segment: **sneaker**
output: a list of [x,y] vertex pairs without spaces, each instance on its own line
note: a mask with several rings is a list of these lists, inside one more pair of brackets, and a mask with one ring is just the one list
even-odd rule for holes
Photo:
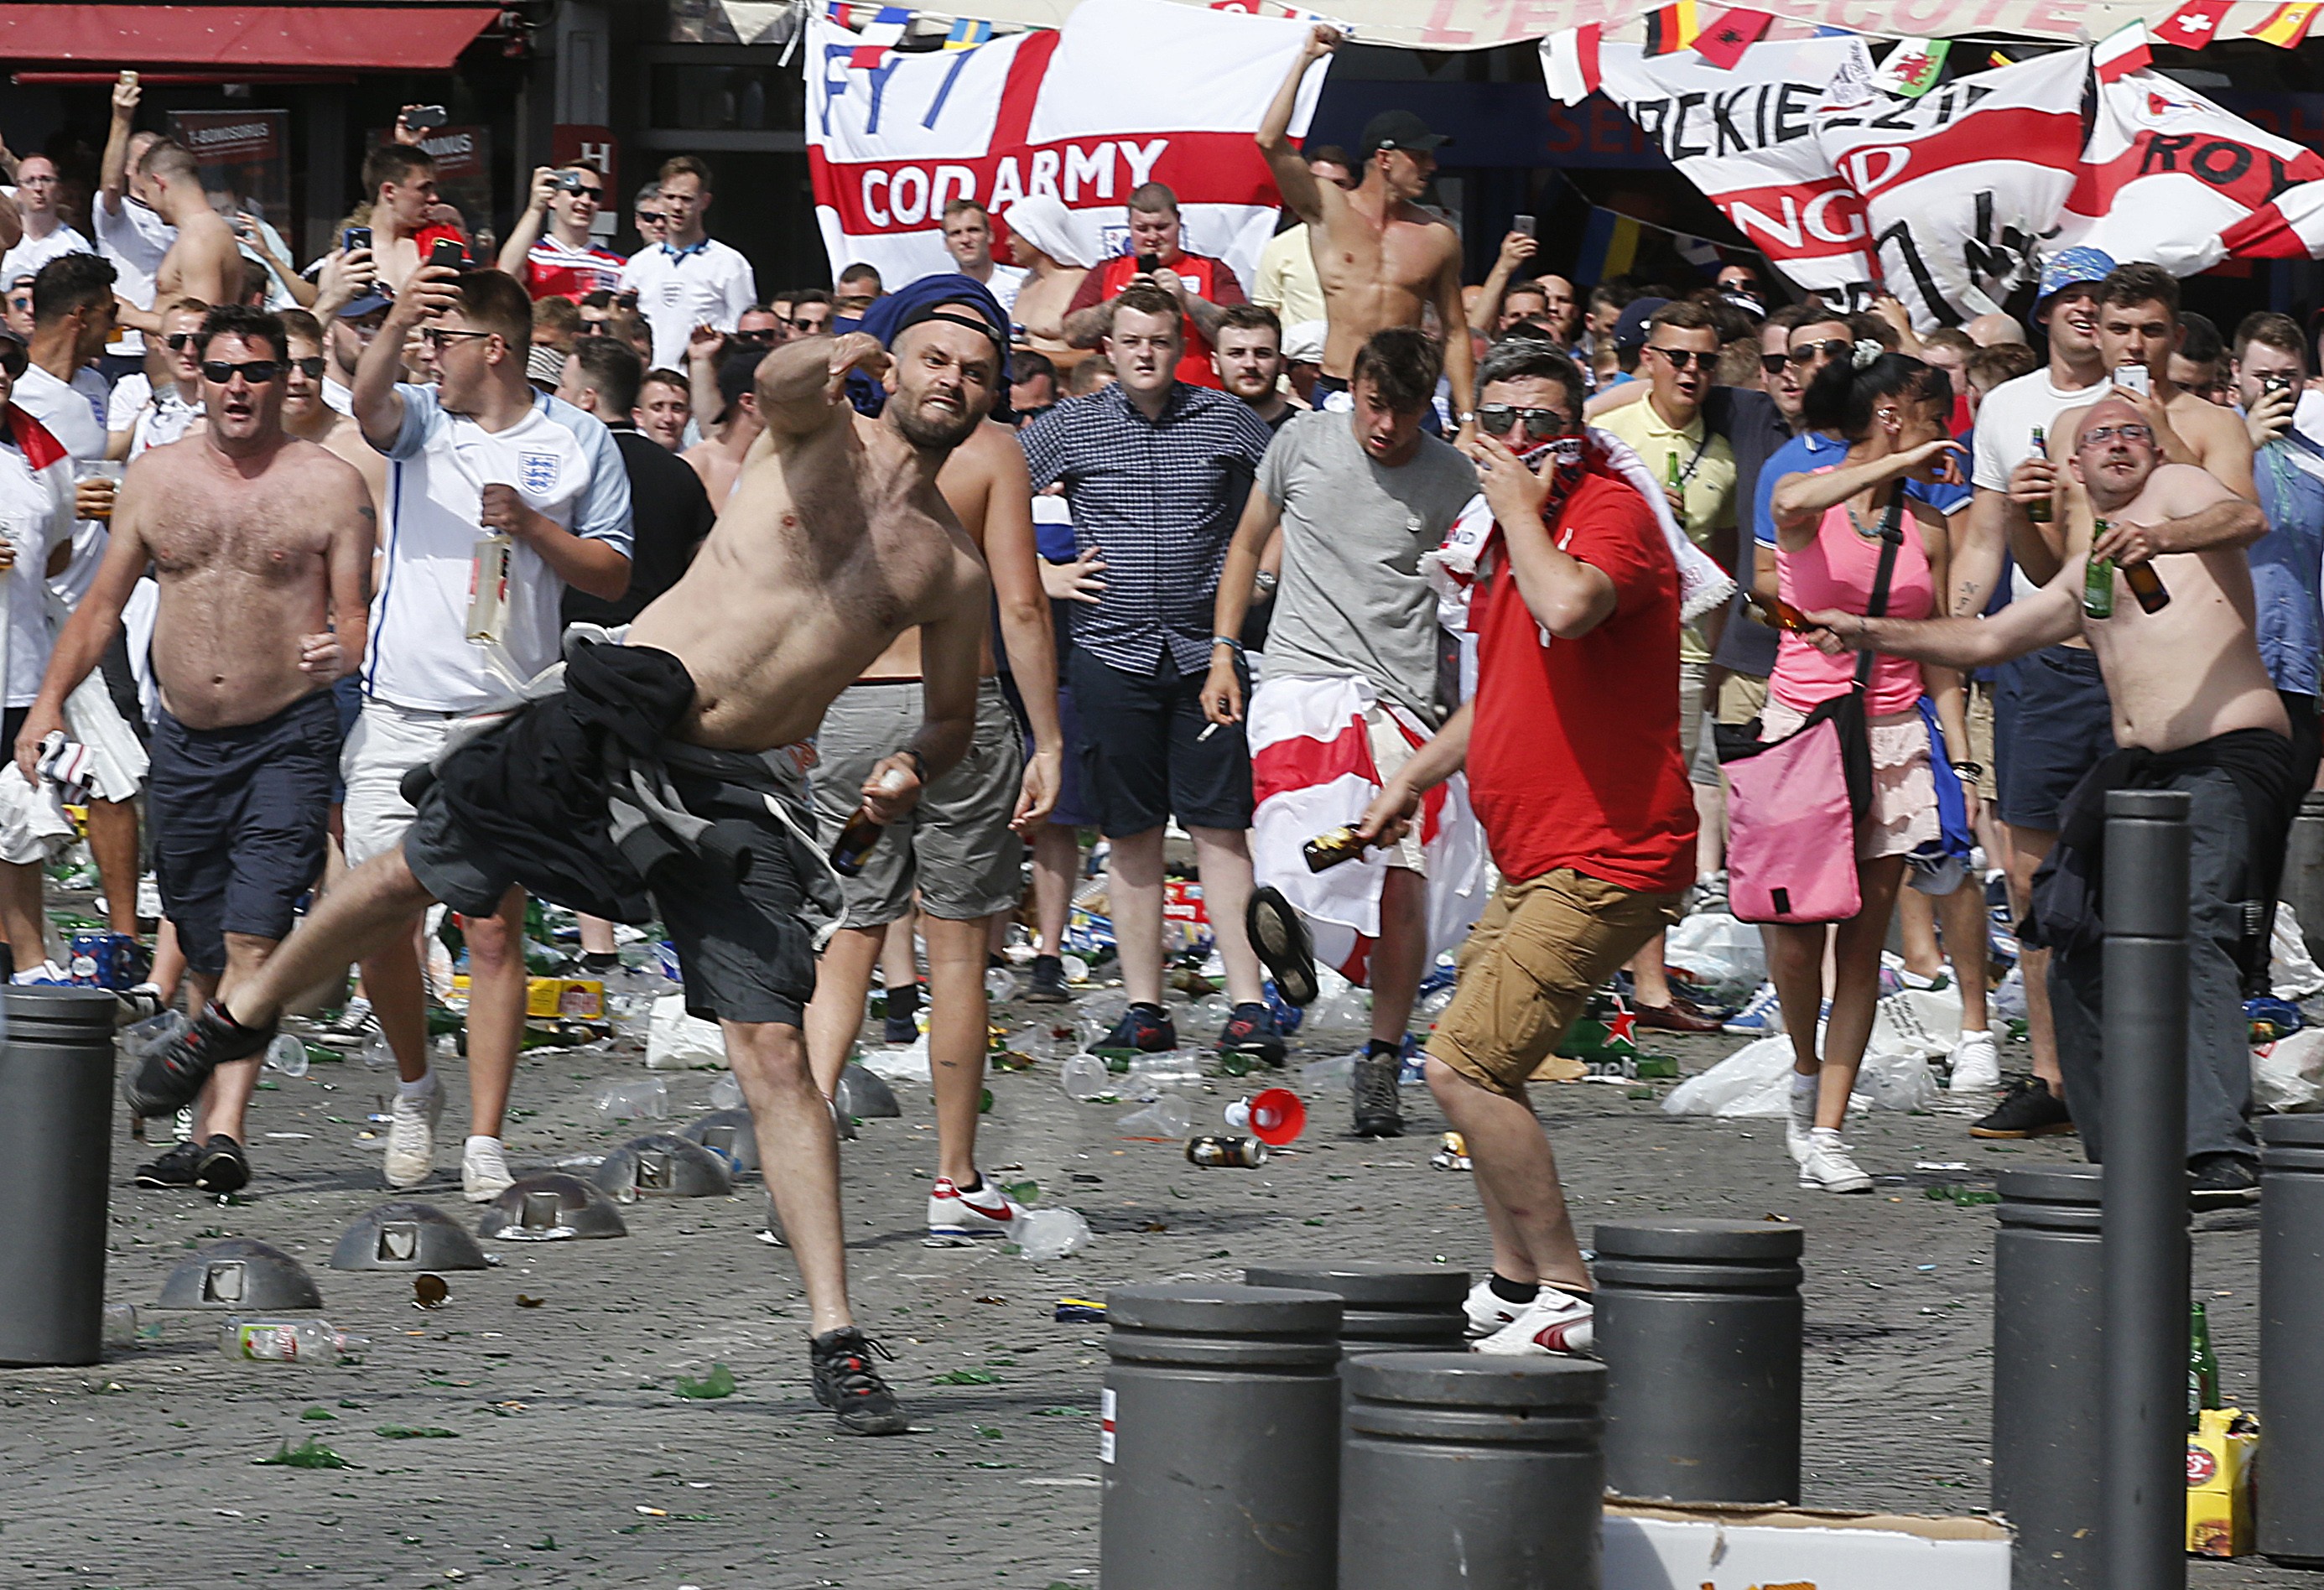
[[1250,946],[1268,970],[1286,1002],[1302,1007],[1316,999],[1319,990],[1310,935],[1305,922],[1281,892],[1271,886],[1259,886],[1250,895],[1246,910],[1246,927]]
[[2034,1076],[2019,1082],[1992,1111],[1969,1127],[1970,1136],[1989,1139],[2021,1139],[2060,1135],[2074,1135],[2076,1130],[2067,1106],[2051,1094],[2043,1080]]
[[1404,1133],[1397,1087],[1403,1062],[1399,1055],[1366,1052],[1355,1058],[1351,1075],[1351,1085],[1354,1133],[1361,1138],[1398,1137]]
[[1511,1323],[1472,1345],[1473,1352],[1500,1356],[1589,1356],[1594,1344],[1592,1300],[1545,1285],[1535,1301],[1524,1307]]
[[1492,1291],[1489,1276],[1474,1286],[1463,1303],[1466,1319],[1465,1334],[1471,1340],[1490,1336],[1515,1321],[1522,1311],[1532,1305],[1509,1302]]
[[1812,1145],[1812,1137],[1819,1093],[1817,1089],[1800,1090],[1793,1088],[1787,1093],[1788,1106],[1785,1137],[1787,1150],[1796,1164],[1803,1164]]
[[1072,1002],[1073,995],[1064,975],[1061,957],[1055,955],[1037,955],[1031,963],[1029,984],[1022,997],[1027,1003],[1064,1004]]
[[1836,1193],[1869,1193],[1873,1188],[1872,1178],[1854,1162],[1838,1130],[1831,1128],[1814,1128],[1811,1134],[1811,1144],[1807,1156],[1800,1162],[1799,1186]]
[[338,1018],[330,1025],[328,1031],[345,1035],[354,1036],[365,1034],[375,1027],[372,1004],[366,997],[356,995],[348,999]]
[[1967,1030],[1963,1032],[1950,1052],[1949,1090],[1956,1094],[1992,1092],[2000,1086],[1999,1053],[1997,1042],[1989,1031]]
[[384,1178],[390,1189],[414,1188],[428,1178],[433,1168],[434,1134],[445,1107],[444,1089],[438,1083],[415,1098],[399,1091],[391,1104],[384,1161]]
[[231,1137],[221,1134],[212,1135],[198,1151],[194,1160],[193,1187],[208,1195],[222,1196],[241,1190],[250,1181],[250,1169],[243,1145]]
[[841,1429],[853,1434],[874,1435],[902,1433],[908,1428],[906,1415],[872,1363],[875,1356],[893,1361],[895,1355],[852,1324],[813,1337],[810,1345],[812,1385],[816,1401],[835,1412]]
[[196,1163],[202,1151],[199,1146],[189,1141],[182,1141],[174,1144],[154,1160],[138,1167],[134,1175],[133,1185],[147,1189],[180,1189],[194,1187]]
[[1222,1028],[1216,1047],[1220,1052],[1247,1055],[1268,1066],[1279,1068],[1284,1062],[1286,1049],[1272,1012],[1262,1002],[1237,1005]]
[[1138,1052],[1167,1052],[1178,1047],[1174,1024],[1169,1017],[1132,1005],[1092,1050],[1097,1053]]
[[909,1046],[916,1043],[920,1035],[916,1017],[908,1016],[890,1016],[883,1018],[882,1042],[892,1046]]
[[1761,984],[1741,1008],[1723,1024],[1721,1030],[1729,1034],[1757,1038],[1777,1035],[1784,1031],[1780,1003],[1771,980]]
[[937,1177],[932,1188],[927,1205],[927,1230],[930,1236],[970,1237],[1007,1236],[1025,1210],[1001,1192],[990,1178],[982,1178],[982,1184],[973,1192],[964,1191],[950,1178]]
[[171,1113],[191,1103],[217,1065],[263,1053],[276,1033],[276,1022],[246,1027],[233,1020],[222,1005],[213,1000],[189,1026],[166,1043],[148,1052],[136,1068],[124,1075],[119,1091],[135,1114],[149,1117]]
[[471,1139],[464,1148],[461,1172],[463,1196],[468,1202],[490,1203],[514,1182],[506,1162],[504,1145],[497,1139]]
[[2260,1202],[2261,1190],[2257,1173],[2251,1159],[2228,1153],[2221,1152],[2195,1155],[2188,1163],[2190,1180],[2189,1206],[2198,1211],[2252,1206]]

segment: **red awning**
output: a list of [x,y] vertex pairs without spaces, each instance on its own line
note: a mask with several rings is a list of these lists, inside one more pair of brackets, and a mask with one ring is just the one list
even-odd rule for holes
[[361,69],[448,70],[462,51],[498,15],[498,9],[432,5],[407,8],[327,5],[300,7],[48,4],[0,4],[0,61],[80,62],[119,68],[183,65],[302,71]]

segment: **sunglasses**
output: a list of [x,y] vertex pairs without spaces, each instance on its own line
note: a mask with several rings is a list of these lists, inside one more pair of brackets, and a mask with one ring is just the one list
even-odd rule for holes
[[238,373],[251,385],[267,385],[280,379],[284,363],[278,360],[259,360],[237,363],[222,361],[205,361],[199,368],[205,381],[221,386],[228,384]]
[[2084,431],[2078,446],[2083,447],[2104,444],[2117,439],[2128,443],[2152,444],[2154,440],[2153,429],[2144,424],[2126,423]]
[[1657,354],[1675,370],[1682,372],[1699,367],[1708,372],[1713,368],[1718,355],[1716,351],[1708,352],[1668,348],[1656,345],[1647,344],[1647,350]]
[[174,352],[181,352],[198,340],[198,334],[182,332],[170,335],[165,339],[168,347]]
[[24,345],[12,340],[0,340],[0,372],[4,372],[12,380],[22,376],[27,368],[29,361],[28,351]]
[[794,328],[805,331],[816,331],[823,328],[826,322],[812,318],[794,318],[790,323]]
[[1830,339],[1806,345],[1785,354],[1783,362],[1793,367],[1803,367],[1814,362],[1820,357],[1829,360],[1852,354],[1853,345],[1847,339]]
[[775,334],[772,327],[744,331],[739,330],[730,334],[731,340],[742,343],[758,344],[769,344],[772,342]]
[[636,219],[641,225],[658,225],[665,224],[666,216],[659,212],[641,211],[636,212]]
[[289,367],[295,369],[310,380],[318,381],[323,378],[327,369],[327,360],[319,356],[309,356],[286,361]]
[[440,354],[447,343],[457,339],[485,338],[497,335],[489,331],[461,330],[430,327],[422,330],[421,335],[423,340],[431,350]]
[[1479,427],[1487,433],[1497,436],[1507,435],[1522,420],[1529,436],[1543,438],[1562,435],[1572,427],[1572,420],[1568,415],[1551,409],[1517,407],[1498,403],[1480,405],[1475,411]]
[[593,202],[602,202],[605,190],[600,187],[580,187],[565,190],[571,196],[579,198],[586,198]]

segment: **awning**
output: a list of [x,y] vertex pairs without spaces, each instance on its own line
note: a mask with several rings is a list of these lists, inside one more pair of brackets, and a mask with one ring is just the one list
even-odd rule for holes
[[17,62],[74,62],[124,69],[186,65],[269,70],[448,70],[463,50],[500,14],[496,8],[430,5],[407,8],[327,5],[298,7],[0,4],[0,60]]

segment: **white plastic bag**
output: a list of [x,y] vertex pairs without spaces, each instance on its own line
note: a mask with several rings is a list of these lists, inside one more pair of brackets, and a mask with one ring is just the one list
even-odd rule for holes
[[650,1020],[645,1065],[651,1070],[690,1069],[725,1070],[728,1064],[719,1025],[687,1015],[683,993],[664,995],[654,1001]]
[[1664,1112],[1678,1117],[1702,1116],[1731,1118],[1785,1117],[1794,1053],[1789,1037],[1771,1037],[1752,1042],[1705,1072],[1684,1080],[1664,1098]]
[[2301,925],[2292,905],[2279,902],[2274,920],[2272,942],[2271,987],[2275,997],[2297,1000],[2324,990],[2324,970],[2308,951]]
[[1665,940],[1665,964],[1689,972],[1702,983],[1754,988],[1767,977],[1763,941],[1757,925],[1742,923],[1725,912],[1697,912],[1671,928]]
[[888,1082],[928,1081],[932,1079],[927,1034],[922,1032],[911,1045],[902,1049],[866,1048],[860,1056],[860,1062],[874,1075]]
[[1905,989],[1878,1000],[1867,1052],[1910,1054],[1924,1059],[1946,1055],[1960,1037],[1961,1004],[1958,989],[1950,986],[1938,990]]
[[2324,1100],[2324,1028],[2305,1028],[2272,1043],[2252,1049],[2252,1090],[2255,1106],[2272,1114],[2315,1111]]

